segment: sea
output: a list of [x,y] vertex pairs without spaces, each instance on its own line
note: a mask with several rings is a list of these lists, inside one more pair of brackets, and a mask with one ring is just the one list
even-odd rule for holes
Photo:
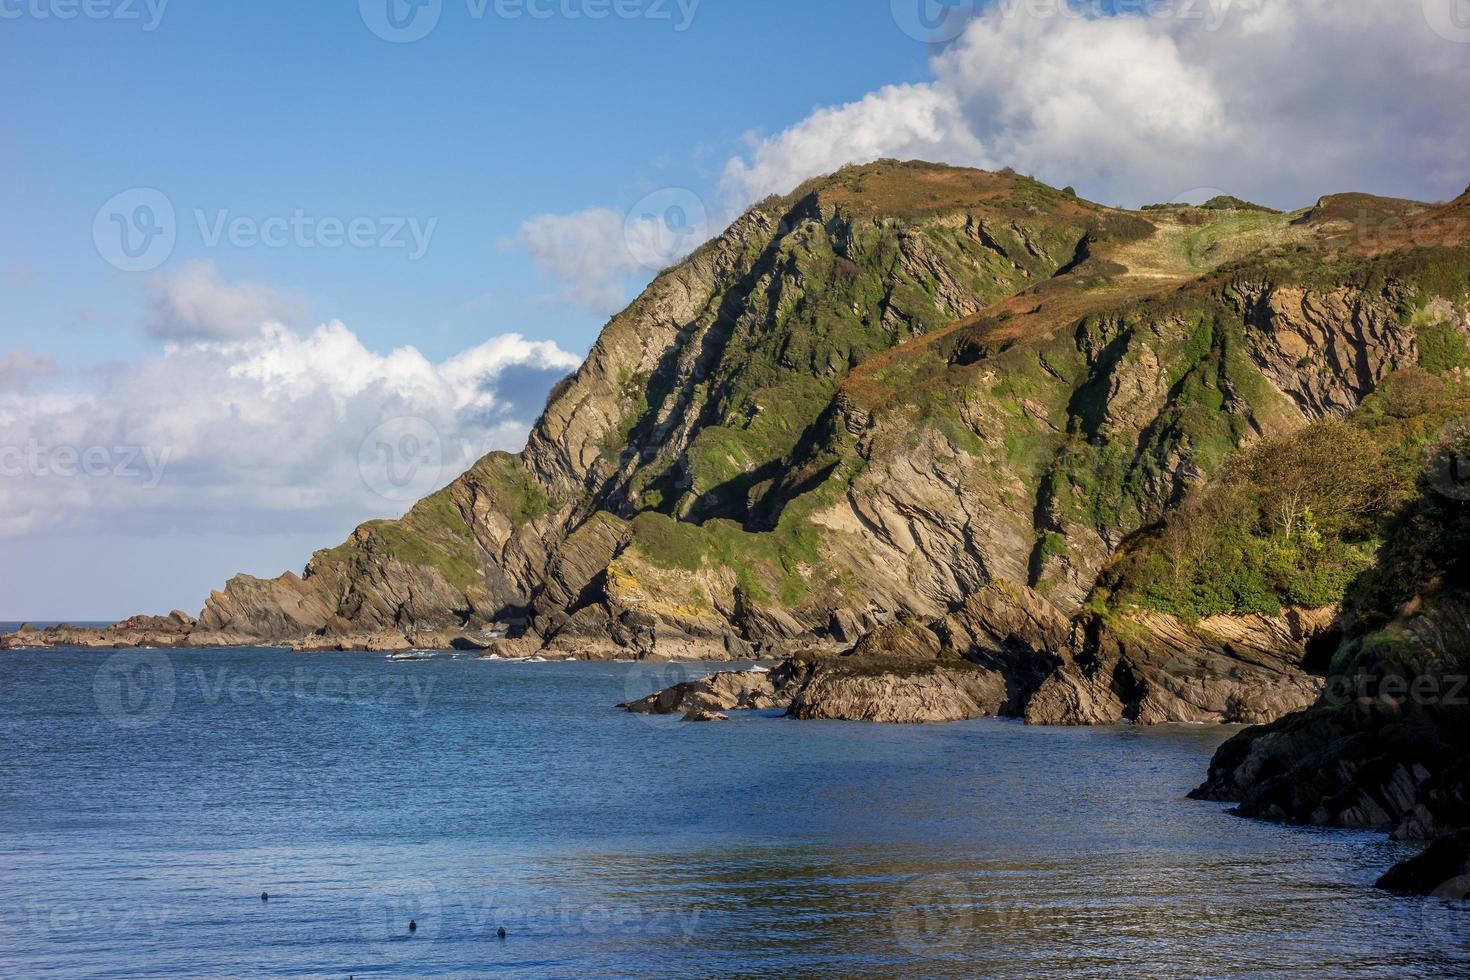
[[1273,825],[1232,817],[1223,805],[1187,800],[1229,727],[1048,729],[995,720],[926,727],[791,721],[774,712],[742,713],[716,724],[628,714],[616,705],[714,668],[704,666],[482,660],[466,654],[295,654],[285,650],[0,651],[0,977],[1073,977],[1470,977],[1470,915],[1462,904],[1387,895],[1371,887],[1377,876],[1414,850],[1377,834]]

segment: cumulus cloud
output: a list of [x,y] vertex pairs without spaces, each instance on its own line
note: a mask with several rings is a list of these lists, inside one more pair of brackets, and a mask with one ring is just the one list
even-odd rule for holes
[[223,280],[212,261],[189,261],[176,272],[157,276],[151,284],[146,324],[151,336],[169,339],[234,339],[256,334],[266,323],[290,323],[305,316],[304,303],[286,298],[268,287],[246,282],[230,283]]
[[606,315],[616,312],[626,301],[625,278],[639,270],[639,264],[628,247],[624,232],[624,217],[617,212],[606,208],[596,208],[570,214],[541,214],[522,222],[516,241],[526,249],[539,270],[558,284],[564,299],[597,313]]
[[1470,115],[1462,107],[1470,76],[1470,36],[1455,40],[1427,11],[1442,0],[1387,0],[1348,4],[1327,0],[1225,0],[1127,5],[1154,13],[1101,16],[1055,4],[1003,0],[979,10],[955,41],[932,59],[933,82],[886,88],[846,105],[821,109],[784,131],[759,141],[725,167],[722,188],[739,205],[790,189],[811,176],[882,157],[921,158],[988,168],[1011,166],[1109,203],[1138,205],[1201,187],[1217,187],[1279,205],[1305,205],[1321,194],[1352,189],[1436,199],[1460,189],[1470,171]]
[[[336,528],[368,518],[397,516],[417,497],[446,484],[489,450],[519,450],[552,382],[574,368],[579,360],[553,344],[505,334],[436,364],[410,346],[382,354],[368,349],[339,321],[304,332],[269,323],[247,338],[169,344],[163,352],[136,364],[74,375],[59,371],[46,386],[0,389],[0,537],[64,528],[153,535],[164,531],[245,533]],[[30,371],[24,355],[12,354],[1,363]]]

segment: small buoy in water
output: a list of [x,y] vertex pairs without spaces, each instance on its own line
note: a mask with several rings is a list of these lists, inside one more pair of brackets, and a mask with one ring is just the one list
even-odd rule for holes
[[263,891],[260,896],[262,902],[266,902],[269,900],[269,896],[267,892]]
[[506,937],[506,929],[502,926],[497,929],[497,936],[502,939]]
[[416,921],[411,920],[409,924],[409,929],[410,933],[416,932],[417,928]]

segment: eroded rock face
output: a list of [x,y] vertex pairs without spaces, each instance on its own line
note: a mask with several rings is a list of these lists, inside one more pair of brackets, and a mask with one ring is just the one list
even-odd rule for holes
[[903,724],[950,722],[997,715],[1007,699],[1005,682],[997,673],[963,662],[935,663],[897,659],[822,657],[787,661],[770,671],[721,672],[696,681],[682,683],[621,707],[638,714],[682,714],[685,721],[705,720],[728,711],[783,708],[790,717],[807,720],[864,721]]
[[1118,627],[1104,632],[1095,657],[1099,664],[1114,664],[1115,688],[1126,691],[1124,717],[1143,724],[1178,723],[1256,724],[1273,720],[1312,704],[1323,688],[1323,679],[1306,671],[1313,642],[1331,633],[1337,610],[1290,610],[1280,616],[1210,617],[1191,627],[1175,618],[1158,614],[1135,614]]
[[684,682],[636,701],[618,706],[636,714],[683,714],[686,720],[698,720],[698,716],[737,710],[758,710],[789,707],[796,688],[800,685],[801,672],[789,662],[771,670],[762,669],[722,672],[694,681]]
[[[1217,751],[1206,782],[1192,794],[1197,798],[1237,803],[1237,815],[1274,821],[1389,832],[1399,840],[1432,840],[1453,834],[1455,839],[1398,868],[1383,880],[1384,887],[1428,893],[1456,874],[1455,855],[1470,821],[1470,682],[1462,662],[1469,604],[1464,597],[1441,596],[1426,606],[1416,599],[1385,631],[1352,641],[1339,655],[1344,665],[1327,679],[1322,697],[1307,709],[1241,733]],[[1376,646],[1383,636],[1393,636],[1395,645]]]
[[1000,715],[1008,699],[1006,679],[999,673],[964,662],[932,663],[915,666],[904,662],[836,661],[812,662],[790,703],[788,716],[803,720],[861,721],[894,724],[920,724],[952,722]]
[[1033,590],[998,582],[978,591],[955,612],[934,624],[885,627],[860,641],[856,653],[930,654],[929,659],[959,658],[991,669],[1004,679],[1009,693],[1003,711],[1042,725],[1205,723],[1254,723],[1271,720],[1313,703],[1322,688],[1322,679],[1306,670],[1312,644],[1331,632],[1336,610],[1292,610],[1278,617],[1213,617],[1190,627],[1170,615],[1136,614],[1109,626],[1083,620],[1075,624]]
[[[631,709],[669,713],[705,707],[721,710],[782,706],[795,718],[892,722],[935,722],[999,716],[1023,717],[1028,723],[1046,725],[1228,723],[1275,718],[1314,702],[1322,688],[1322,679],[1306,672],[1312,644],[1333,629],[1335,610],[1291,611],[1279,617],[1215,617],[1189,628],[1171,617],[1143,617],[1114,629],[1075,626],[1032,590],[1000,583],[982,589],[951,615],[929,624],[912,621],[890,624],[866,634],[848,656],[802,656],[787,661],[771,675],[721,674],[660,692]],[[757,706],[747,702],[752,690],[764,700]]]
[[[1457,705],[1416,705],[1404,697],[1352,696],[1340,701],[1335,695],[1303,712],[1245,732],[1222,747],[1212,763],[1208,780],[1194,794],[1197,798],[1236,803],[1239,815],[1276,821],[1389,832],[1401,839],[1428,839],[1470,825],[1470,709]],[[1460,681],[1448,680],[1441,688],[1450,693]]]

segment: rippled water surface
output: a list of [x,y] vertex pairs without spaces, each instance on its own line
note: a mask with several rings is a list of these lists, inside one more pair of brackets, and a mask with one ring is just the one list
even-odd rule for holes
[[920,728],[794,722],[758,714],[706,726],[626,715],[612,705],[680,677],[638,665],[515,663],[250,650],[120,654],[72,651],[0,653],[0,974],[7,976],[372,977],[514,975],[1264,976],[1285,973],[1398,977],[1470,975],[1460,910],[1374,892],[1370,883],[1405,851],[1376,836],[1276,827],[1232,819],[1217,805],[1184,800],[1228,729],[1040,730],[1000,721]]

